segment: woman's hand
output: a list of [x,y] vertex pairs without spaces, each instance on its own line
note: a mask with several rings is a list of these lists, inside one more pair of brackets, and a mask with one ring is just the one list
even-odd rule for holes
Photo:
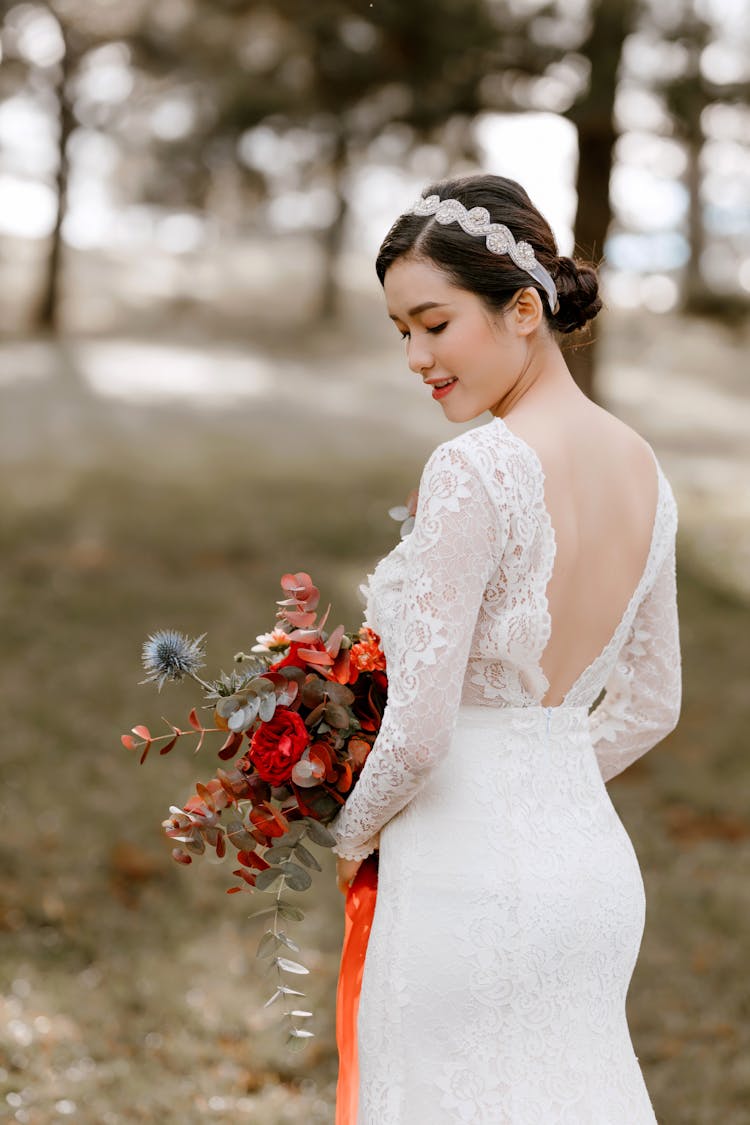
[[337,875],[337,885],[342,894],[346,895],[350,884],[354,879],[363,861],[362,859],[356,860],[337,857],[336,869]]

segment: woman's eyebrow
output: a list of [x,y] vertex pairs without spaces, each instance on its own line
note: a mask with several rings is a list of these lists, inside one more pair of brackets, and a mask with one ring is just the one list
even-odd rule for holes
[[[411,317],[415,316],[428,309],[436,307],[442,307],[446,306],[446,302],[440,302],[428,301],[416,306],[408,311],[408,315]],[[390,314],[390,319],[398,319],[394,314]]]

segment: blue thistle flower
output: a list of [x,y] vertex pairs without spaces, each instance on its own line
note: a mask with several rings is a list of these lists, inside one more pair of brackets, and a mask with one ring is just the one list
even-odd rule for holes
[[149,674],[141,683],[158,682],[158,688],[160,692],[166,680],[179,681],[185,676],[195,677],[197,670],[203,666],[204,651],[200,645],[206,633],[193,640],[186,635],[174,630],[159,630],[153,634],[144,642],[142,652],[142,662],[145,669]]

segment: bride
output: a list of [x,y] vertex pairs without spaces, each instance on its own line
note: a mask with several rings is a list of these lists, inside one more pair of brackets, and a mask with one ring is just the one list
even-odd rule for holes
[[639,863],[604,785],[673,730],[681,710],[681,677],[675,578],[676,507],[672,490],[650,445],[632,429],[587,398],[574,383],[559,347],[560,338],[591,320],[601,308],[595,268],[558,255],[552,230],[518,183],[498,176],[477,175],[440,181],[397,219],[381,246],[376,265],[390,317],[406,342],[407,363],[450,422],[467,423],[489,412],[489,420],[439,444],[423,466],[413,527],[368,576],[366,622],[380,637],[387,662],[388,700],[381,729],[353,792],[332,823],[339,885],[346,892],[365,857],[379,848],[377,897],[362,978],[357,1023],[358,1125],[652,1125],[656,1120],[626,1022],[625,1000],[645,926],[645,897]]

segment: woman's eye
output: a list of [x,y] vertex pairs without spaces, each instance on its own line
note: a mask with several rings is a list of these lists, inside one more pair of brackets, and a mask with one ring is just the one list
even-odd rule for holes
[[406,332],[402,332],[401,335],[401,340],[405,339],[409,337],[410,333]]
[[447,326],[447,322],[445,322],[429,329],[426,331],[433,333],[439,333]]

